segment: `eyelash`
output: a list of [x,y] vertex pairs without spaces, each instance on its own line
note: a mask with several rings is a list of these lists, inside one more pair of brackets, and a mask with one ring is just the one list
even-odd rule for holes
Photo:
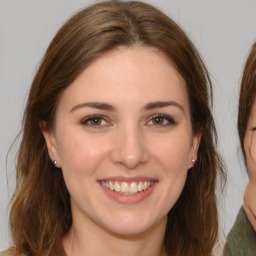
[[149,122],[148,123],[155,119],[155,120],[158,119],[162,119],[164,123],[165,121],[168,123],[162,124],[149,124],[155,126],[159,126],[159,128],[163,127],[164,126],[168,126],[175,125],[176,123],[176,121],[171,117],[167,115],[159,114],[155,114],[157,115],[154,115],[151,117]]
[[[167,115],[160,114],[156,114],[156,115],[151,116],[148,122],[147,121],[147,125],[154,126],[158,128],[174,125],[176,124],[176,121],[171,117]],[[82,125],[94,128],[100,128],[109,124],[105,117],[100,115],[92,115],[80,121],[81,125]],[[162,120],[163,123],[157,124],[153,124],[155,123],[150,124],[150,122],[156,121],[158,119]],[[96,120],[100,121],[99,122],[99,124],[93,123],[95,124],[89,123]],[[102,126],[102,122],[104,122],[107,124],[103,124]],[[165,123],[166,122],[168,123]]]
[[86,118],[85,118],[80,122],[81,124],[82,125],[95,128],[101,128],[102,124],[101,123],[97,125],[98,124],[91,124],[90,121],[91,123],[94,119],[94,122],[97,118],[100,122],[105,121],[107,123],[108,123],[104,117],[100,115],[93,115],[91,116],[90,116]]

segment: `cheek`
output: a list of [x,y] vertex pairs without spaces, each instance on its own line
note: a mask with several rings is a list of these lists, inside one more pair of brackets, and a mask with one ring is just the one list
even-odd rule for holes
[[186,134],[175,134],[175,135],[168,138],[163,139],[163,140],[158,142],[158,146],[154,148],[154,154],[155,156],[163,166],[167,173],[172,172],[179,172],[183,170],[186,171],[189,169],[190,160],[191,144],[191,138]]
[[[61,165],[63,172],[66,173],[85,175],[93,173],[94,171],[104,158],[106,154],[107,150],[106,145],[101,143],[103,142],[96,139],[92,140],[81,134],[78,133],[73,136],[65,136],[67,137],[62,136],[63,140],[59,143],[59,147],[58,149],[60,157]],[[105,145],[105,147],[102,146]]]
[[187,177],[188,170],[190,166],[191,138],[187,135],[181,134],[177,135],[163,141],[159,145],[158,150],[155,150],[155,158],[158,159],[158,163],[160,163],[162,171],[162,195],[166,195],[162,199],[162,204],[165,204],[165,209],[167,213],[173,206],[179,197],[184,187],[185,182]]
[[161,209],[161,213],[164,215],[168,213],[176,203],[182,192],[186,180],[189,167],[190,151],[190,140],[188,136],[177,135],[175,138],[170,138],[170,140],[166,140],[159,144],[158,150],[154,150],[155,157],[160,165],[161,177],[159,185],[159,189],[161,189],[161,198],[159,198],[157,203],[156,208]]

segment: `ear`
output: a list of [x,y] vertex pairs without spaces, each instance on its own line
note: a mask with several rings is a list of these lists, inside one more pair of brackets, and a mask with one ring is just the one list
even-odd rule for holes
[[50,158],[52,162],[56,161],[56,167],[61,168],[60,158],[59,157],[57,145],[55,136],[52,130],[46,129],[46,123],[45,121],[41,121],[39,124],[39,126],[46,142],[48,153]]
[[194,135],[193,136],[191,146],[191,148],[189,160],[189,167],[188,167],[189,169],[193,167],[197,159],[197,156],[200,143],[202,134],[202,131],[201,130],[199,131]]

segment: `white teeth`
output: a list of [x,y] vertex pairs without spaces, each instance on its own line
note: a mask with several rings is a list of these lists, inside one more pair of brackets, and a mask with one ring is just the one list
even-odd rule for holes
[[138,187],[137,188],[140,193],[143,189],[143,185],[142,182],[139,182]]
[[[110,180],[109,185],[110,190],[114,190],[114,186],[112,182]],[[107,183],[109,182],[105,182],[105,184]],[[104,186],[104,185],[103,184],[103,186]],[[106,187],[107,187],[107,186],[106,185]]]
[[138,192],[137,188],[137,184],[134,182],[133,181],[130,185],[130,186],[129,190],[130,194],[134,194]]
[[120,186],[118,182],[115,182],[114,189],[116,192],[120,192],[121,190],[120,191]]
[[113,191],[117,192],[121,194],[125,194],[129,195],[135,194],[144,190],[146,190],[153,185],[153,182],[146,181],[134,182],[129,183],[125,182],[111,181],[101,181],[101,185]]
[[127,183],[126,182],[122,182],[121,185],[121,191],[122,193],[126,193],[129,192],[129,187]]

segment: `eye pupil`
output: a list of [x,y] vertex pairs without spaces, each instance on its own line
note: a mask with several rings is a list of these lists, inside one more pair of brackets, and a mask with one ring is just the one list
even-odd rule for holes
[[157,125],[164,123],[163,122],[163,118],[161,117],[156,117],[153,119],[153,123]]
[[106,121],[104,117],[102,116],[98,116],[99,115],[95,116],[90,116],[80,121],[80,122],[82,126],[86,126],[90,128],[102,128],[110,125],[110,123]]
[[91,120],[91,123],[95,125],[99,125],[101,122],[100,118],[95,118]]

